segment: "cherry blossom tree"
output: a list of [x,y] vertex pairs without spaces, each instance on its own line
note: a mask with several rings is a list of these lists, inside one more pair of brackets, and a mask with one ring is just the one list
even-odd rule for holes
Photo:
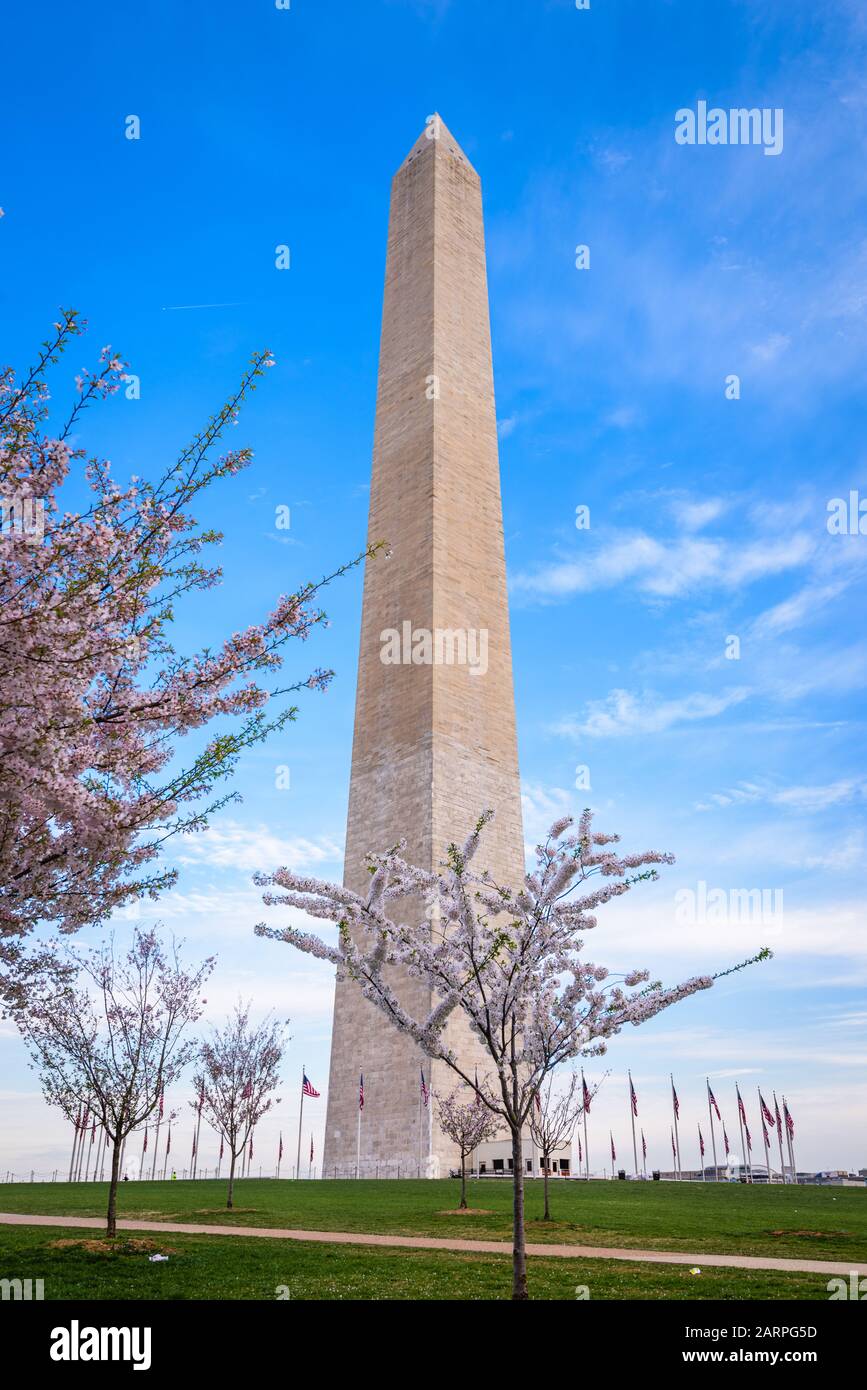
[[[544,1202],[544,1220],[550,1220],[549,1191],[549,1173],[551,1157],[559,1148],[571,1143],[577,1121],[584,1113],[583,1083],[581,1077],[572,1072],[568,1087],[564,1090],[554,1091],[555,1073],[551,1072],[535,1096],[533,1106],[529,1113],[529,1129],[532,1140],[540,1150],[543,1172]],[[590,1092],[590,1100],[594,1099],[600,1082]]]
[[147,1122],[167,1088],[171,1088],[195,1055],[198,1043],[185,1034],[201,1015],[205,1002],[201,993],[214,965],[214,957],[191,969],[182,965],[178,945],[164,946],[154,930],[135,930],[131,947],[118,956],[113,937],[94,950],[81,953],[66,947],[67,974],[58,988],[53,976],[45,978],[12,1013],[40,1075],[44,1097],[74,1124],[87,1109],[99,1121],[112,1148],[107,1215],[107,1236],[116,1234],[116,1201],[122,1149],[127,1136]]
[[201,1045],[194,1085],[206,1119],[225,1141],[231,1155],[226,1207],[232,1209],[236,1162],[244,1150],[257,1123],[280,1100],[272,1095],[280,1083],[279,1071],[285,1046],[284,1023],[268,1018],[255,1027],[250,1022],[250,1005],[239,1002],[223,1027],[212,1031],[211,1037]]
[[[85,410],[131,381],[125,363],[107,346],[95,371],[79,374],[77,398],[64,422],[48,427],[47,371],[84,328],[74,311],[63,311],[34,366],[19,383],[10,368],[0,373],[0,740],[0,966],[21,985],[31,964],[22,949],[22,937],[40,922],[68,931],[105,919],[126,899],[157,896],[176,876],[153,862],[167,836],[204,828],[211,813],[231,798],[214,790],[230,774],[242,752],[297,717],[289,696],[302,688],[326,688],[334,672],[318,669],[281,688],[272,682],[289,639],[305,639],[326,616],[313,603],[320,589],[364,557],[281,598],[262,621],[225,637],[218,645],[183,655],[172,646],[171,627],[183,595],[217,585],[222,572],[201,555],[222,536],[197,524],[191,509],[209,487],[247,467],[253,454],[245,447],[214,456],[218,443],[273,360],[267,351],[255,353],[237,389],[159,478],[117,483],[109,462],[91,457],[76,443]],[[204,734],[186,760],[178,752],[180,738],[216,724],[220,730]],[[69,489],[85,503],[74,511],[63,503]]]
[[466,1189],[466,1159],[479,1145],[495,1137],[502,1127],[501,1121],[489,1105],[483,1101],[479,1090],[470,1092],[465,1086],[459,1086],[446,1097],[435,1096],[438,1123],[442,1131],[458,1148],[460,1153],[461,1193],[459,1210],[467,1210]]
[[[635,970],[621,977],[582,956],[583,934],[596,926],[596,910],[640,881],[657,878],[656,864],[672,863],[672,856],[654,851],[619,856],[614,847],[620,837],[593,832],[591,811],[586,810],[573,834],[571,816],[555,822],[544,845],[537,846],[537,866],[519,889],[495,883],[488,871],[474,873],[472,866],[492,811],[484,811],[462,848],[450,843],[441,872],[431,872],[404,860],[402,843],[389,851],[367,856],[372,879],[365,897],[339,885],[297,875],[285,869],[255,878],[260,885],[285,890],[264,895],[265,902],[296,908],[339,926],[336,946],[295,927],[273,928],[258,924],[258,935],[285,941],[307,953],[335,964],[340,977],[349,977],[397,1029],[411,1037],[429,1057],[443,1061],[467,1086],[475,1084],[460,1056],[451,1048],[446,1027],[452,1014],[462,1014],[493,1064],[492,1092],[482,1097],[510,1133],[513,1158],[513,1298],[527,1298],[522,1131],[540,1085],[554,1068],[575,1057],[599,1055],[624,1025],[640,1025],[675,1003],[711,986],[715,977],[698,976],[671,987],[649,982],[648,971]],[[433,1006],[427,1017],[415,1018],[400,1000],[400,978],[407,974],[423,981],[432,990]],[[407,897],[418,901],[418,916],[408,921]],[[401,906],[398,921],[388,914],[391,903]]]

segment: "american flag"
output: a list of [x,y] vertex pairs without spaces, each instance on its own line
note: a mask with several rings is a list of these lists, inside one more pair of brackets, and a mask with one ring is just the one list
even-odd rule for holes
[[672,1078],[672,1098],[675,1117],[678,1120],[680,1116],[680,1111],[679,1102],[675,1087]]
[[707,1085],[709,1101],[715,1112],[718,1119],[721,1121],[721,1114],[716,1099],[708,1081]]
[[192,1151],[192,1158],[195,1158],[197,1150],[195,1133],[193,1136]]
[[589,1113],[591,1108],[591,1100],[592,1098],[582,1071],[583,1103],[583,1105],[585,1112]]
[[616,1162],[616,1153],[613,1135],[610,1130],[610,1142],[612,1163]]
[[251,1132],[249,1144],[249,1153],[248,1157],[251,1162],[253,1155],[253,1137]]
[[222,1161],[224,1154],[224,1137],[221,1133],[221,1138],[219,1156],[219,1160]]
[[698,1129],[700,1148],[700,1153],[702,1160],[705,1155],[705,1146],[701,1130],[699,1125]]
[[784,1098],[784,1105],[783,1109],[785,1122],[787,1131],[790,1138],[794,1139],[795,1130],[794,1123],[786,1102]]
[[309,1159],[311,1166],[314,1158],[314,1148],[313,1135],[311,1134],[310,1152]]
[[643,1129],[641,1130],[642,1148],[643,1158],[646,1159],[647,1155],[647,1147]]
[[422,1067],[420,1067],[420,1090],[422,1102],[426,1106],[428,1105],[429,1095],[428,1089],[426,1084]]
[[169,1124],[168,1134],[167,1137],[166,1156],[170,1155],[171,1143],[171,1124]]
[[671,1143],[673,1158],[676,1164],[677,1157],[673,1127],[670,1127]]
[[730,1153],[730,1147],[725,1127],[723,1124],[723,1135],[725,1148],[725,1152],[727,1159]]
[[303,1095],[312,1098],[319,1098],[320,1093],[314,1088],[304,1072],[303,1073],[303,1082],[302,1089]]
[[583,1156],[581,1140],[580,1135],[577,1136],[578,1145],[578,1149],[579,1165],[583,1160]]
[[279,1137],[278,1162],[282,1161],[283,1153],[283,1149],[282,1132],[281,1130]]
[[143,1153],[147,1152],[148,1144],[148,1129],[146,1125],[144,1134],[143,1149]]
[[747,1126],[747,1117],[743,1101],[739,1091],[739,1088],[736,1083],[736,1090],[738,1107],[740,1118],[744,1125]]
[[775,1103],[775,1120],[777,1129],[781,1140],[782,1137],[782,1119],[776,1097],[774,1095]]
[[630,1097],[633,1116],[637,1117],[638,1113],[638,1102],[630,1072],[629,1076],[630,1092]]
[[479,1091],[477,1068],[475,1068],[474,1074],[475,1096],[475,1103],[477,1107],[482,1104],[482,1100]]
[[92,1146],[95,1140],[96,1128],[95,1117],[92,1123],[90,1144],[91,1143]]
[[748,1152],[752,1153],[751,1152],[752,1149],[751,1138],[749,1127],[745,1119],[744,1126],[746,1139]]
[[364,1094],[363,1073],[360,1074],[359,1093],[359,1110],[363,1112],[364,1106]]
[[765,1120],[763,1113],[761,1122],[762,1122],[763,1141],[766,1149],[769,1147],[769,1137]]
[[164,1088],[161,1088],[160,1094],[158,1116],[159,1120],[162,1120],[164,1113]]
[[205,1093],[204,1082],[200,1089],[198,1101],[198,1115],[201,1115],[205,1097]]
[[762,1116],[765,1123],[773,1129],[776,1122],[774,1116],[765,1102],[760,1090],[758,1091]]

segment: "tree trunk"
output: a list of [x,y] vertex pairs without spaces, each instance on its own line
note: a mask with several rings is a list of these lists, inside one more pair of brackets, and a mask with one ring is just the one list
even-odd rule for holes
[[550,1220],[549,1199],[549,1179],[548,1156],[543,1154],[543,1171],[544,1193],[544,1220]]
[[512,1129],[513,1185],[513,1300],[527,1300],[529,1296],[527,1289],[524,1219],[524,1182],[521,1129],[517,1127]]
[[116,1234],[116,1205],[120,1166],[120,1148],[116,1140],[112,1146],[112,1159],[107,1214],[107,1226],[106,1233],[109,1238],[113,1238]]
[[227,1202],[226,1203],[227,1209],[233,1209],[233,1191],[236,1160],[236,1154],[232,1150],[231,1157],[230,1170],[228,1184]]
[[466,1190],[465,1153],[462,1150],[461,1155],[461,1198],[459,1208],[461,1210],[467,1209]]

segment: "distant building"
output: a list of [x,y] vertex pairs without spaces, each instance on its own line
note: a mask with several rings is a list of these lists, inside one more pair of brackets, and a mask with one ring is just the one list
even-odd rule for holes
[[[504,1175],[512,1173],[513,1163],[511,1138],[505,1138],[486,1142],[472,1156],[472,1170],[481,1176]],[[564,1177],[573,1176],[571,1145],[567,1143],[553,1152],[549,1162],[549,1171],[552,1176]],[[541,1152],[526,1133],[523,1142],[523,1154],[526,1177],[542,1177],[542,1163]]]

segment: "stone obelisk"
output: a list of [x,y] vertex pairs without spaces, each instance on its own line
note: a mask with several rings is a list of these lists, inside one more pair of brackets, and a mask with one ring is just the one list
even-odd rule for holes
[[[451,840],[460,843],[486,806],[497,812],[477,859],[499,882],[518,885],[523,873],[523,844],[480,178],[441,120],[434,115],[397,172],[392,183],[368,533],[370,542],[386,541],[391,554],[368,563],[365,574],[344,880],[354,891],[366,891],[365,852],[385,850],[404,837],[411,861],[435,869]],[[428,1086],[445,1093],[458,1082],[442,1062],[432,1062],[363,997],[354,981],[342,981],[336,989],[324,1158],[324,1174],[353,1175],[359,1155],[362,1177],[445,1173],[457,1156],[421,1100],[421,1067]],[[400,994],[419,1018],[431,1009],[430,994],[418,981],[402,980]],[[462,1019],[453,1016],[449,1042],[475,1066],[477,1045]],[[359,1078],[363,1072],[365,1105],[359,1132]]]

